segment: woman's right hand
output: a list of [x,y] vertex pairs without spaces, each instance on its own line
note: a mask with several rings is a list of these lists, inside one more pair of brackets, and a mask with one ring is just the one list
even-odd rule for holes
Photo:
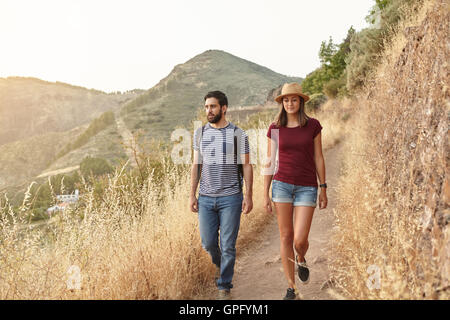
[[267,194],[264,198],[264,209],[265,209],[267,213],[272,214],[272,209],[271,200],[269,196]]

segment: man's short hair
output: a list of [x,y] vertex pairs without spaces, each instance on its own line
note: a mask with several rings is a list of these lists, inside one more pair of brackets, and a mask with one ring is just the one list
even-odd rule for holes
[[215,98],[218,100],[219,104],[221,107],[225,105],[229,106],[228,105],[228,101],[227,97],[223,92],[219,91],[209,91],[204,98],[204,102],[205,101],[209,98]]

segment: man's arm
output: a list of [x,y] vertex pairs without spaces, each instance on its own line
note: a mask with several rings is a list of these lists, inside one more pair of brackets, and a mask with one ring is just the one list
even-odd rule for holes
[[245,154],[242,154],[241,157],[243,169],[243,173],[245,185],[245,191],[244,198],[242,206],[242,210],[244,214],[248,214],[252,210],[253,206],[252,196],[253,186],[253,169],[252,165],[249,160],[250,160],[249,153]]
[[199,166],[201,169],[201,164],[199,164],[199,151],[194,150],[194,159],[193,163],[191,167],[191,181],[190,196],[189,200],[190,204],[190,208],[192,212],[198,212],[198,201],[196,195],[197,188],[199,181]]

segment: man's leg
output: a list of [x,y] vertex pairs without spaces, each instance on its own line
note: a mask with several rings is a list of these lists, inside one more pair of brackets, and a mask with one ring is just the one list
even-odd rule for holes
[[220,197],[218,205],[220,221],[220,247],[222,252],[221,263],[221,276],[218,281],[218,285],[219,289],[232,289],[232,280],[234,273],[234,269],[236,254],[236,242],[240,225],[240,221],[242,209],[242,199],[243,201],[242,193],[240,193],[235,195]]
[[198,213],[199,221],[199,225],[202,247],[211,255],[212,261],[216,266],[220,267],[221,263],[221,253],[220,249],[218,245],[219,217],[218,212],[216,208],[216,198],[200,195],[198,201],[199,209]]

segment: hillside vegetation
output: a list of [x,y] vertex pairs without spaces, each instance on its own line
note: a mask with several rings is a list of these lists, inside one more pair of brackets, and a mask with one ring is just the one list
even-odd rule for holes
[[392,41],[387,47],[373,76],[366,80],[367,86],[353,106],[353,114],[348,127],[348,136],[345,140],[345,172],[339,186],[335,233],[332,240],[333,274],[341,291],[350,299],[450,299],[450,218],[449,207],[450,193],[448,171],[449,150],[448,143],[448,125],[450,72],[448,62],[450,55],[449,23],[450,19],[448,2],[441,0],[427,1],[418,14],[414,14],[399,23]]
[[52,161],[54,157],[64,146],[72,141],[72,139],[83,132],[83,127],[79,127],[65,132],[51,132],[40,135],[33,136],[22,140],[0,145],[0,192],[10,187],[21,185],[28,182],[32,178],[38,175],[47,168],[48,164]]

